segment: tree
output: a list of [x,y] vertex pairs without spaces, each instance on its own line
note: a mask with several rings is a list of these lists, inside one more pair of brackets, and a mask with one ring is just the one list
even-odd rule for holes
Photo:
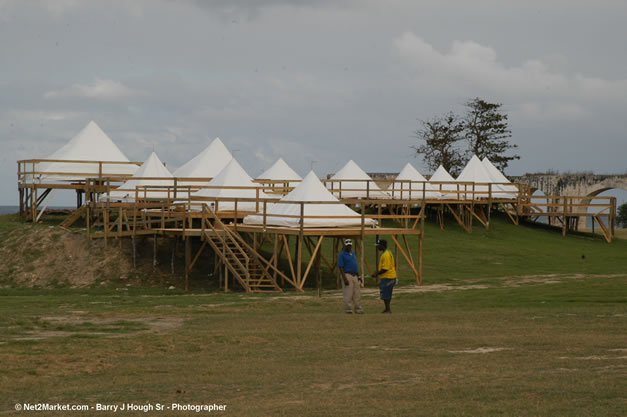
[[412,147],[417,153],[423,155],[423,160],[431,171],[436,170],[440,164],[455,177],[464,165],[463,153],[459,150],[459,142],[463,140],[464,122],[456,115],[450,112],[442,117],[436,117],[428,121],[422,121],[422,128],[415,131],[413,136],[425,142],[421,145]]
[[623,203],[618,207],[616,220],[617,224],[619,224],[623,227],[627,227],[627,203]]
[[481,159],[488,157],[494,165],[502,171],[506,169],[510,161],[520,159],[519,155],[514,155],[508,156],[504,154],[509,150],[517,148],[517,145],[508,143],[512,136],[508,126],[508,115],[501,113],[502,104],[497,104],[489,103],[479,98],[476,98],[469,101],[465,104],[468,110],[464,118],[465,130],[465,137],[469,145],[469,156],[474,154]]

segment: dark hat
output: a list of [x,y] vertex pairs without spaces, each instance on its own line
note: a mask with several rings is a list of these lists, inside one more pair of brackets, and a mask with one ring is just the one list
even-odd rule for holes
[[387,247],[387,241],[384,239],[378,239],[376,243],[377,247],[379,245],[386,247]]

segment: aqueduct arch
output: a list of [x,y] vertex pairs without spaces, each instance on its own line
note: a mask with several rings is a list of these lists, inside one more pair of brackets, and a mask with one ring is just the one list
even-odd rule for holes
[[[627,174],[619,175],[599,175],[587,173],[573,174],[528,174],[518,177],[512,177],[513,182],[528,184],[532,192],[539,190],[550,196],[582,196],[581,203],[586,204],[591,203],[591,197],[594,197],[605,191],[612,189],[620,189],[627,190]],[[586,223],[586,217],[580,217],[579,222],[579,228],[585,227]]]

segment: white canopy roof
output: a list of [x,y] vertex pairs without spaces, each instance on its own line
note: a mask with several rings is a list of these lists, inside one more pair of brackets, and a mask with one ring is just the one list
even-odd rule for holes
[[[492,182],[490,176],[477,156],[473,155],[457,178],[457,181],[462,182],[469,182],[488,183]],[[475,199],[488,198],[488,186],[482,185],[477,185],[473,187],[475,192],[474,197]],[[472,192],[472,186],[466,186],[467,189]],[[471,198],[473,195],[469,193],[468,198]]]
[[381,190],[368,174],[364,171],[351,159],[345,166],[332,176],[331,180],[365,180],[363,181],[348,181],[330,182],[326,184],[332,192],[342,198],[390,198],[389,194]]
[[[207,185],[211,187],[246,187],[244,188],[210,188],[202,189],[192,194],[192,197],[209,197],[218,199],[229,198],[235,199],[242,198],[255,199],[258,195],[260,199],[272,198],[260,190],[260,184],[253,182],[252,178],[248,175],[235,158],[232,158],[220,173],[217,174]],[[238,211],[257,211],[256,202],[250,201],[238,201]],[[235,206],[234,202],[230,201],[217,201],[218,211],[230,211],[234,210]],[[215,207],[216,202],[209,201],[204,204],[210,204]]]
[[[107,135],[94,121],[90,121],[81,131],[62,147],[44,159],[69,160],[106,161],[129,162],[129,160]],[[40,181],[53,180],[81,181],[88,177],[97,177],[100,169],[99,164],[83,163],[45,162],[35,167],[38,172],[63,173],[75,173],[79,175],[65,175],[45,174],[40,177]],[[113,175],[131,175],[137,171],[138,166],[134,164],[102,164],[102,176]]]
[[457,191],[458,187],[454,184],[436,184],[436,182],[456,182],[456,181],[441,164],[430,178],[429,182],[437,189],[441,191],[441,199],[459,199],[458,194],[454,193],[447,193],[445,192]]
[[497,187],[504,193],[500,193],[498,197],[505,197],[516,198],[518,193],[518,188],[513,185],[504,185],[507,184],[512,184],[503,174],[500,170],[497,169],[487,157],[483,157],[482,164],[490,176],[493,181],[497,183],[502,183]]
[[424,197],[427,199],[433,199],[440,198],[440,194],[438,188],[428,183],[426,179],[408,162],[395,179],[395,181],[389,189],[388,187],[388,192],[392,194],[393,198],[414,199],[423,199],[423,189],[425,190]]
[[[136,187],[147,186],[152,187],[173,186],[175,180],[166,178],[174,178],[154,151],[150,155],[133,176],[132,178],[110,193],[109,200],[135,201]],[[138,193],[139,198],[160,199],[168,199],[168,190],[150,191],[146,192],[140,189]],[[171,193],[169,198],[176,198]]]
[[303,179],[280,157],[272,166],[257,177],[257,180],[286,180],[299,181]]
[[[174,176],[178,178],[213,178],[227,165],[232,158],[231,153],[219,138],[215,138],[203,151],[178,169],[174,171]],[[200,182],[191,182],[179,181],[179,184],[200,185]]]
[[[361,215],[357,213],[342,203],[325,188],[314,172],[310,171],[303,181],[296,186],[292,191],[283,197],[280,201],[306,202],[311,201],[323,201],[336,202],[336,204],[308,203],[304,204],[304,227],[328,227],[357,226],[361,225]],[[300,217],[281,217],[285,216],[300,216],[300,204],[292,204],[274,203],[267,206],[267,211],[266,224],[291,227],[300,227]],[[244,218],[244,224],[263,224],[263,215],[249,215]],[[365,224],[370,226],[376,224],[375,220],[366,218]],[[307,216],[335,216],[339,218],[307,218]]]

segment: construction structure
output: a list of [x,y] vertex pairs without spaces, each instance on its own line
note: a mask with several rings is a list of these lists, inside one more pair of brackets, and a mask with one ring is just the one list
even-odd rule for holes
[[[531,195],[529,186],[509,182],[487,159],[472,158],[456,180],[440,166],[428,181],[408,163],[395,179],[375,180],[351,160],[338,173],[322,181],[311,171],[303,180],[282,159],[253,181],[217,137],[203,152],[171,174],[154,152],[142,163],[130,162],[95,123],[91,123],[50,158],[18,161],[18,185],[21,216],[35,222],[44,210],[46,197],[58,189],[74,189],[77,194],[77,207],[61,225],[66,228],[83,217],[89,239],[131,240],[135,260],[137,237],[152,236],[155,256],[157,238],[185,243],[185,283],[189,287],[189,274],[201,257],[213,257],[216,276],[220,276],[220,286],[227,290],[235,285],[247,291],[280,291],[289,286],[301,292],[313,275],[319,289],[322,264],[335,273],[337,256],[344,238],[353,238],[360,263],[362,276],[377,269],[376,258],[367,255],[366,240],[386,236],[392,242],[397,261],[402,258],[418,284],[422,283],[422,250],[426,212],[435,212],[441,228],[447,211],[466,231],[471,232],[475,220],[488,229],[492,210],[502,211],[515,225],[524,220],[548,219],[549,223],[560,225],[564,234],[576,227],[582,215],[591,217],[609,243],[614,235],[616,202],[613,197],[543,196],[541,201]],[[100,154],[107,160],[97,160]]]

